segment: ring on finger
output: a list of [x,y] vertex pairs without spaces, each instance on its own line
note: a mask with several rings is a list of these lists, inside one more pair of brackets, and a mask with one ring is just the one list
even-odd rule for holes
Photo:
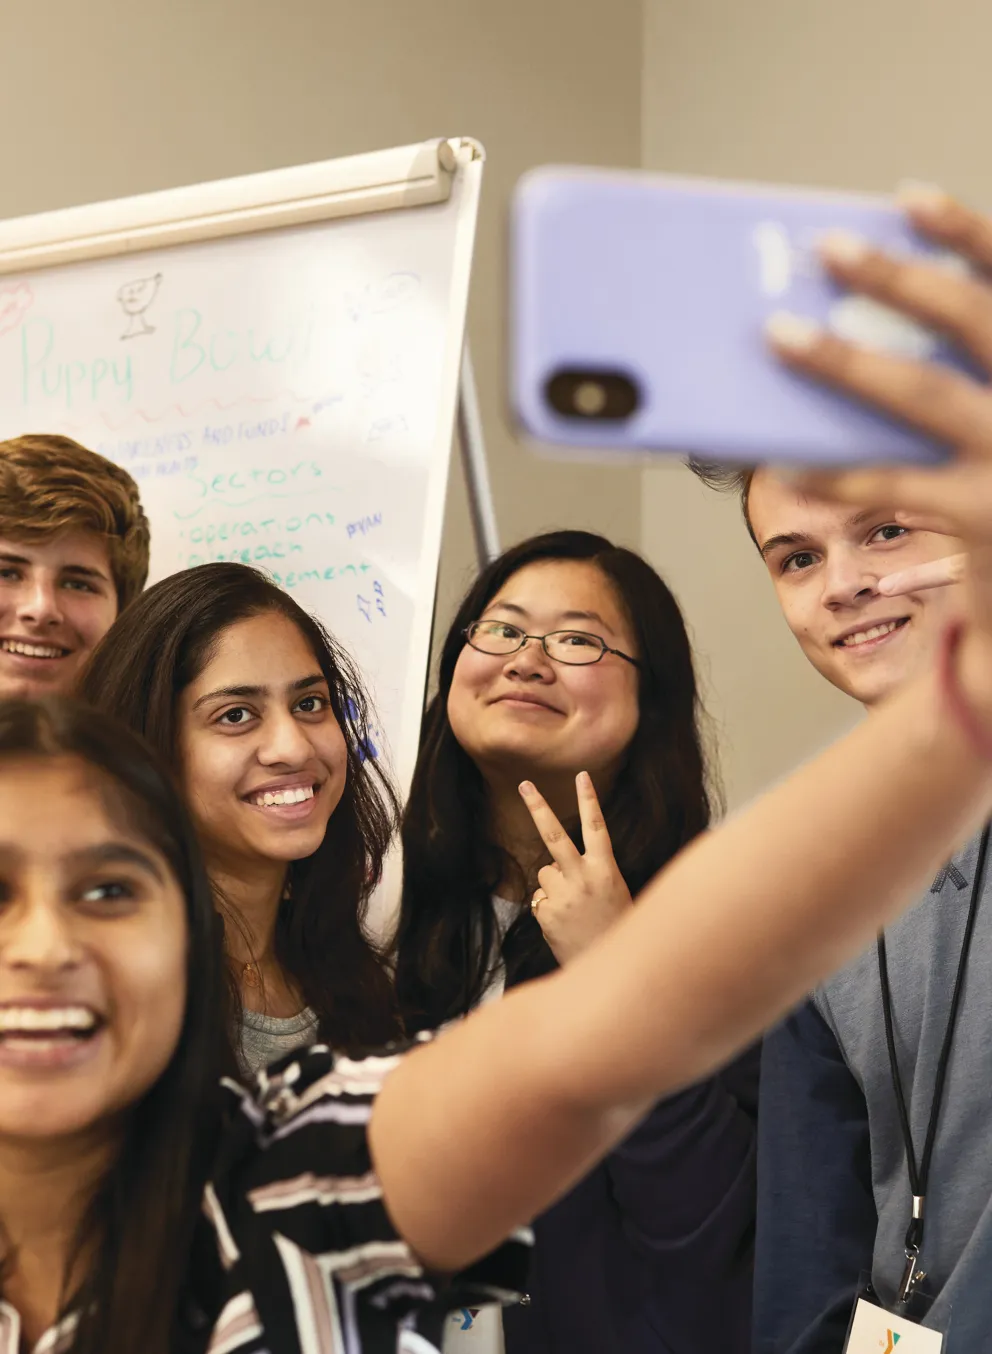
[[533,914],[536,915],[540,904],[547,899],[547,893],[542,889],[538,889],[535,893],[531,901],[530,907]]

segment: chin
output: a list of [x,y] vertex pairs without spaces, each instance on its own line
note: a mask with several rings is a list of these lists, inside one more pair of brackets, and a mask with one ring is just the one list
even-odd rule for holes
[[523,727],[516,725],[508,729],[502,729],[481,751],[486,758],[493,760],[503,759],[508,761],[524,759],[530,761],[540,758],[545,752],[547,745],[542,739],[543,730]]
[[310,828],[300,833],[283,832],[269,840],[257,844],[258,853],[268,859],[289,863],[295,860],[307,858],[315,853],[321,845],[326,834],[326,825],[317,833]]
[[0,1117],[0,1138],[35,1142],[52,1141],[76,1136],[91,1130],[98,1124],[112,1119],[115,1112],[110,1106],[83,1102],[74,1107],[63,1094],[58,1096],[52,1087],[50,1094],[11,1095],[5,1092],[3,1113]]
[[864,706],[874,706],[882,703],[906,684],[908,676],[904,671],[881,670],[856,674],[842,671],[829,676],[828,680],[846,695]]

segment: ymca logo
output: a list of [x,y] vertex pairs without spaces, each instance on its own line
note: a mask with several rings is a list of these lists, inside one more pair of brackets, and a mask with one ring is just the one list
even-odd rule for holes
[[883,1346],[883,1342],[879,1340],[879,1347],[883,1349],[883,1354],[893,1354],[896,1345],[902,1337],[899,1334],[887,1329],[886,1333],[887,1341]]

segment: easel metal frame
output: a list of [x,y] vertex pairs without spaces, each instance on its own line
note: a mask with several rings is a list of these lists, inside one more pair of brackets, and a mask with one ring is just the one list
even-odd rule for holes
[[501,553],[495,509],[474,372],[467,340],[463,348],[459,385],[457,426],[478,566],[481,571]]

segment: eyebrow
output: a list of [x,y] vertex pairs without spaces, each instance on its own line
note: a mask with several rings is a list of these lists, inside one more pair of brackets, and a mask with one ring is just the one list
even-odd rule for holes
[[65,859],[70,865],[78,868],[90,865],[103,865],[126,864],[134,865],[150,875],[160,884],[165,882],[160,868],[151,855],[136,846],[120,841],[110,841],[94,847],[86,848],[70,853]]
[[[95,579],[105,582],[110,582],[108,575],[103,571],[94,567],[77,564],[66,564],[60,568],[59,573],[90,579]],[[0,551],[0,562],[30,567],[35,562],[29,558],[6,551]]]
[[[205,694],[196,700],[192,708],[194,711],[206,703],[220,699],[264,697],[271,695],[271,688],[264,685],[240,685],[221,688]],[[317,673],[298,679],[285,688],[290,693],[299,692],[327,681],[323,673]]]
[[783,533],[771,537],[759,547],[762,557],[766,558],[777,550],[786,547],[792,547],[813,544],[813,538],[803,533]]
[[[759,547],[762,557],[766,558],[777,550],[783,548],[807,547],[815,544],[815,538],[806,533],[796,532],[779,534],[769,538]],[[880,509],[873,508],[855,513],[843,523],[844,529],[848,530],[856,528],[862,525],[871,518],[879,515]]]
[[[150,854],[136,846],[122,841],[109,841],[94,846],[82,848],[64,857],[65,862],[72,870],[103,865],[120,865],[129,864],[137,867],[154,878],[160,884],[165,882],[161,868]],[[21,846],[0,842],[0,865],[7,866],[23,860],[26,854]]]
[[[558,621],[589,621],[597,623],[612,634],[616,633],[613,628],[597,611],[575,610],[560,613]],[[491,602],[487,610],[498,608],[509,611],[524,619],[528,614],[525,609],[514,603],[499,601]]]

